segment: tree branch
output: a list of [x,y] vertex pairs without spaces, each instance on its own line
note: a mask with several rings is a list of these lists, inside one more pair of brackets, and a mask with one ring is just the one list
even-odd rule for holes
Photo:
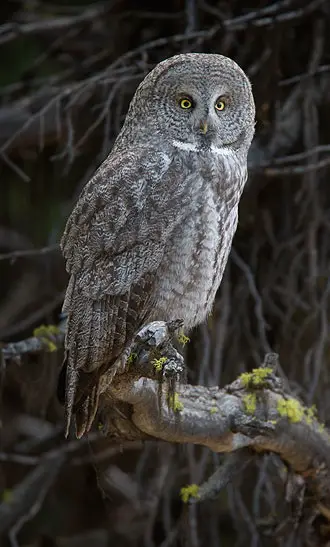
[[23,24],[15,23],[6,23],[0,27],[0,45],[7,43],[21,36],[28,36],[36,34],[44,34],[62,32],[65,30],[74,26],[78,26],[95,21],[96,19],[104,16],[109,9],[106,5],[102,3],[95,7],[86,9],[84,12],[73,16],[66,16],[50,18],[41,18],[37,20]]
[[[101,397],[103,433],[114,434],[122,440],[160,440],[172,443],[190,443],[204,446],[215,452],[229,454],[228,462],[220,469],[199,489],[198,500],[214,497],[239,471],[243,471],[251,459],[270,452],[278,455],[286,465],[291,475],[304,483],[302,509],[307,499],[309,511],[328,521],[330,515],[330,436],[316,416],[314,410],[306,407],[296,398],[291,395],[275,372],[276,354],[268,354],[263,366],[249,373],[245,373],[225,388],[197,386],[176,382],[182,371],[182,356],[173,348],[172,341],[181,322],[166,323],[157,321],[144,326],[122,358],[122,373],[109,383],[105,374],[103,378],[103,392]],[[38,336],[29,340],[6,346],[2,351],[5,359],[31,350],[32,345],[37,352],[48,346],[46,341],[38,342]],[[58,343],[62,344],[65,325],[64,320],[59,335]],[[48,335],[46,331],[38,334],[42,338]]]
[[[308,473],[324,466],[328,467],[327,475],[330,479],[330,439],[328,434],[317,420],[309,416],[301,404],[283,391],[277,391],[276,384],[263,387],[256,392],[256,407],[252,414],[247,408],[251,392],[249,388],[243,386],[240,378],[225,388],[184,385],[178,387],[177,394],[180,409],[177,413],[166,404],[166,386],[163,387],[164,402],[159,413],[158,381],[147,378],[142,378],[129,382],[126,374],[122,380],[108,390],[112,396],[133,406],[132,422],[145,434],[170,442],[190,443],[203,445],[216,452],[230,452],[246,447],[258,452],[273,452],[279,455],[292,469],[301,474]],[[288,402],[283,411],[288,416],[282,416],[279,411],[284,400]]]
[[64,339],[66,326],[66,321],[65,319],[58,325],[42,325],[34,330],[32,337],[16,342],[4,344],[2,348],[0,343],[1,355],[1,359],[4,361],[21,358],[20,357],[25,354],[31,354],[49,351],[52,352],[62,348],[64,343]]
[[[113,409],[114,400],[131,408],[126,417],[132,426],[128,436],[138,438],[152,438],[174,443],[189,443],[201,445],[219,453],[234,453],[235,457],[221,473],[217,472],[209,485],[202,487],[201,499],[211,496],[230,481],[240,467],[242,471],[249,459],[271,452],[279,456],[293,475],[301,478],[305,487],[304,501],[313,499],[313,511],[324,516],[330,513],[330,437],[316,417],[313,409],[308,408],[290,394],[274,370],[275,354],[268,354],[263,366],[249,373],[245,373],[225,388],[184,385],[178,385],[173,393],[166,382],[162,382],[145,369],[149,345],[149,363],[157,348],[164,357],[168,346],[171,357],[171,370],[173,370],[173,353],[168,334],[168,326],[162,322],[154,322],[144,328],[142,335],[138,337],[143,349],[137,357],[131,370],[119,376],[104,389],[103,398],[105,423],[107,428],[111,428],[108,407]],[[119,433],[127,437],[127,422]],[[161,374],[168,377],[165,364]],[[117,421],[117,431],[124,422]],[[146,373],[144,377],[139,376],[141,370]],[[147,329],[149,338],[144,335]]]

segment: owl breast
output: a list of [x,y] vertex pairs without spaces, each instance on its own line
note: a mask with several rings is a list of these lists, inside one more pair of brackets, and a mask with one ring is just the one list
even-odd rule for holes
[[155,297],[156,306],[154,310],[153,319],[163,319],[168,320],[183,319],[186,328],[188,329],[202,322],[210,311],[226,265],[237,223],[238,211],[238,202],[240,195],[240,191],[228,192],[223,188],[219,195],[219,183],[212,184],[212,176],[203,178],[202,173],[194,183],[195,192],[191,194],[187,200],[187,214],[184,221],[175,231],[167,244],[161,266],[157,274],[158,279],[156,284],[157,290]]

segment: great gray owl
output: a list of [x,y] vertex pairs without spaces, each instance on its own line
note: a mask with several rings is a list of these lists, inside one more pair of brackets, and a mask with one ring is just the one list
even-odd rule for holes
[[182,319],[186,330],[202,322],[210,311],[226,265],[238,218],[238,204],[247,176],[247,155],[254,133],[255,108],[250,84],[245,74],[233,60],[217,54],[190,53],[175,56],[160,63],[145,77],[135,93],[123,126],[110,153],[83,190],[67,223],[61,244],[70,278],[63,308],[67,316],[67,330],[65,344],[65,365],[62,375],[66,375],[66,414],[67,430],[74,413],[78,438],[91,428],[98,405],[99,384],[101,373],[112,368],[116,372],[116,360],[141,326],[149,321]]

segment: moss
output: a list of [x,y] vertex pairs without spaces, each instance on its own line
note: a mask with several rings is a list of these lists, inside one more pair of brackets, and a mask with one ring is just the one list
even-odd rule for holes
[[60,329],[55,325],[40,325],[39,327],[35,328],[33,332],[33,336],[40,338],[47,348],[48,352],[53,352],[57,350],[57,347],[53,340],[50,339],[50,337],[60,334]]
[[[308,425],[311,425],[314,420],[317,420],[317,410],[315,404],[308,408],[303,406],[300,402],[292,398],[286,399],[280,398],[277,403],[277,410],[281,417],[287,417],[290,422],[295,423],[302,422],[300,421],[305,420]],[[322,424],[319,423],[318,426],[320,432],[322,428]]]
[[246,412],[250,414],[254,414],[256,410],[257,402],[257,398],[255,393],[249,393],[243,397],[243,401],[245,408]]
[[181,343],[184,347],[190,340],[190,338],[186,336],[186,335],[182,332],[178,334],[177,338],[180,344]]
[[211,413],[209,414],[214,414],[218,412],[218,408],[214,406],[212,407],[211,407],[209,412]]
[[199,497],[199,493],[198,495],[199,490],[199,486],[196,484],[191,484],[181,488],[180,492],[180,496],[183,502],[186,503],[188,502],[190,498],[193,498],[198,499]]
[[52,335],[52,336],[60,334],[60,330],[58,326],[50,324],[51,325],[45,325],[43,324],[38,327],[34,329],[33,334],[36,337],[47,336]]
[[57,347],[55,343],[50,340],[46,339],[44,339],[42,340],[46,343],[48,351],[50,352],[54,352],[57,351]]
[[127,360],[127,364],[130,365],[132,365],[137,359],[137,354],[133,352],[129,355],[129,356]]
[[277,403],[277,410],[281,417],[286,417],[291,423],[297,423],[302,421],[305,415],[303,406],[296,400],[291,398],[285,399],[281,397]]
[[182,402],[179,399],[178,393],[173,393],[175,394],[170,394],[168,397],[168,403],[170,408],[176,412],[179,412],[183,410],[184,406]]
[[261,388],[266,384],[266,380],[269,375],[273,372],[271,368],[267,367],[262,367],[257,369],[253,369],[252,372],[246,372],[241,374],[239,378],[240,378],[242,382],[245,387],[254,388]]
[[306,408],[305,411],[305,418],[307,423],[310,424],[315,420],[317,416],[317,412],[316,407],[317,406],[313,405],[309,408]]
[[158,359],[154,359],[152,362],[152,364],[154,368],[157,372],[161,372],[164,366],[167,361],[167,358],[165,357],[161,357]]

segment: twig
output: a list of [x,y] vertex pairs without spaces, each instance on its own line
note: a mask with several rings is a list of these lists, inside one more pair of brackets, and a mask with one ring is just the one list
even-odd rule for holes
[[56,479],[66,459],[66,455],[57,453],[55,457],[45,457],[36,468],[25,477],[22,482],[10,491],[10,498],[0,504],[0,534],[11,528],[10,534],[13,545],[15,541],[16,535],[23,525],[35,515],[39,510],[49,489]]
[[312,75],[313,77],[320,74],[326,73],[330,71],[330,65],[322,65],[314,70],[312,74],[308,73],[301,74],[284,79],[278,83],[279,87],[283,87],[302,82],[305,80],[310,79]]
[[243,30],[249,25],[257,27],[262,27],[280,23],[287,22],[300,18],[316,10],[320,5],[325,4],[325,0],[316,0],[306,3],[305,7],[297,8],[297,9],[278,14],[276,13],[284,7],[289,6],[292,2],[292,0],[283,0],[282,2],[278,2],[272,5],[253,12],[248,12],[246,15],[240,16],[224,21],[225,26],[232,31]]
[[[1,334],[2,338],[8,338],[14,336],[20,332],[25,329],[29,329],[40,321],[48,314],[54,311],[54,309],[61,305],[63,301],[65,293],[64,291],[58,293],[49,301],[44,304],[39,308],[20,321],[11,326],[2,329]],[[15,348],[15,342],[14,345]]]
[[262,300],[257,288],[254,276],[251,270],[248,265],[247,265],[233,248],[231,252],[234,261],[237,265],[242,271],[246,277],[251,294],[255,302],[254,310],[257,321],[259,335],[263,350],[270,353],[271,349],[267,339],[266,330],[270,326],[268,326],[264,316]]
[[277,158],[272,159],[272,165],[281,165],[289,163],[293,163],[297,161],[303,160],[315,155],[316,154],[326,153],[330,153],[330,144],[328,145],[322,145],[316,146],[311,149],[308,149],[300,153],[284,156]]
[[28,36],[33,34],[37,34],[63,31],[73,26],[78,26],[94,20],[99,17],[101,17],[113,6],[102,2],[102,5],[84,10],[85,12],[72,16],[53,18],[42,18],[34,22],[24,24],[8,23],[0,27],[0,45],[5,44],[20,36]]
[[32,257],[42,255],[48,254],[54,252],[59,252],[60,248],[59,244],[53,244],[37,249],[19,250],[6,253],[0,254],[0,261],[9,260],[12,262],[20,258]]
[[330,165],[330,158],[326,158],[320,161],[306,165],[300,165],[288,167],[278,167],[280,168],[272,167],[265,167],[262,172],[267,176],[293,175],[297,176],[300,175],[320,170]]
[[66,322],[62,321],[58,326],[50,328],[46,326],[43,330],[40,335],[31,337],[24,340],[7,344],[3,346],[1,350],[4,360],[16,359],[25,354],[32,353],[36,353],[48,351],[53,351],[56,349],[63,347],[64,336],[65,334]]

